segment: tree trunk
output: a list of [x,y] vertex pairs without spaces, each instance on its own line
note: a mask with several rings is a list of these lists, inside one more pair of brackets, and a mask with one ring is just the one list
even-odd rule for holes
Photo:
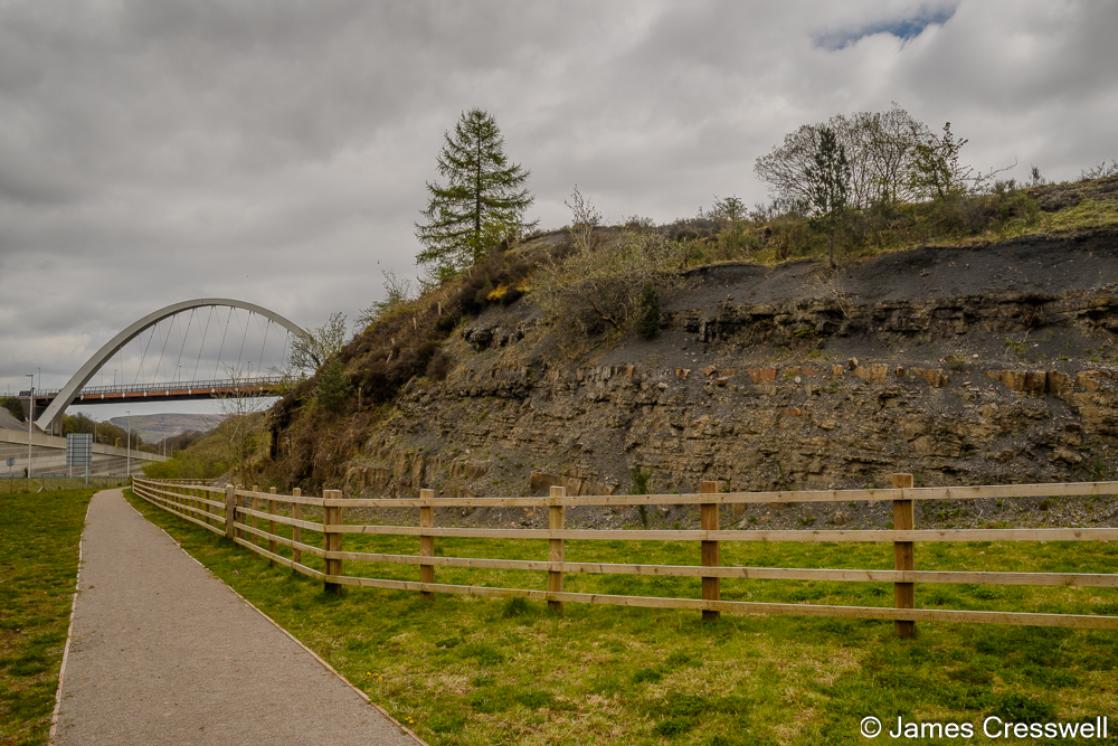
[[475,177],[475,201],[474,224],[474,245],[473,250],[475,263],[480,259],[481,251],[481,178],[482,165],[481,142],[479,137],[476,144]]

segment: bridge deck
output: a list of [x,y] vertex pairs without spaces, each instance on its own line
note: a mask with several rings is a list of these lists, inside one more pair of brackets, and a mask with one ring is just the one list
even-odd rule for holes
[[[93,387],[87,387],[81,390],[71,404],[128,403],[133,402],[228,398],[241,396],[260,397],[280,396],[289,388],[294,379],[283,376],[192,381]],[[58,395],[58,391],[35,392],[36,410],[41,412]],[[19,396],[26,399],[30,392],[22,391]]]

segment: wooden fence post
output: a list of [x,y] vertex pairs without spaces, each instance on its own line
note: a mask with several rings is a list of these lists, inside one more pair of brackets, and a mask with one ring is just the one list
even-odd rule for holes
[[[553,530],[561,530],[565,528],[565,506],[552,504],[548,509],[548,529]],[[563,563],[565,558],[565,539],[559,538],[557,539],[549,539],[549,563]],[[549,570],[547,589],[549,593],[559,593],[563,591],[563,570]],[[549,493],[550,498],[562,498],[566,496],[566,489],[562,486],[551,486]],[[548,610],[560,614],[563,608],[562,601],[548,599]]]
[[233,484],[227,483],[225,489],[225,535],[229,540],[233,540],[235,536],[236,497],[235,492],[235,488]]
[[[263,524],[260,519],[255,517],[246,520],[246,524],[250,524],[255,528],[259,530]],[[260,507],[260,500],[253,496],[250,500],[251,509],[259,511]],[[260,538],[249,535],[248,540],[252,541],[258,545],[262,544]],[[255,484],[251,486],[251,492],[259,492],[259,486]]]
[[[716,503],[702,503],[700,510],[701,529],[707,531],[719,531],[720,504]],[[718,541],[702,540],[701,545],[701,562],[703,566],[716,567],[720,565],[720,546]],[[716,601],[720,599],[720,577],[702,576],[702,599]],[[721,482],[708,480],[703,480],[700,485],[700,493],[711,494],[719,493],[722,488]],[[714,620],[720,618],[720,612],[716,610],[704,609],[701,616],[705,620]]]
[[[420,534],[419,549],[420,557],[433,557],[435,549],[435,540],[433,536]],[[433,509],[429,506],[419,507],[419,524],[421,528],[432,528],[434,523],[433,518]],[[420,583],[433,583],[435,579],[435,569],[433,564],[420,564]],[[434,491],[430,489],[421,489],[419,495],[421,501],[431,500],[434,496]],[[434,594],[429,591],[421,591],[421,597],[428,601],[433,600]]]
[[[240,507],[245,510],[251,506],[250,500],[247,496],[241,495],[240,498]],[[251,535],[246,531],[242,530],[240,535],[243,540],[252,541]],[[246,515],[242,515],[242,524],[246,525],[250,525],[251,518]],[[240,490],[244,490],[244,485],[240,484],[236,484],[235,489]]]
[[[342,506],[325,506],[324,511],[324,549],[328,552],[341,552],[343,535],[329,531],[330,527],[342,524]],[[327,576],[337,576],[342,574],[342,559],[327,557],[325,561],[325,571]],[[340,500],[342,496],[342,490],[323,490],[323,496],[324,500]],[[324,591],[328,593],[337,594],[341,592],[341,585],[327,580],[324,584]]]
[[[277,551],[277,544],[275,539],[268,539],[268,550],[274,553]],[[271,515],[276,513],[276,502],[272,500],[268,500],[268,511]],[[274,535],[276,532],[276,522],[273,520],[268,522],[268,532]],[[271,486],[268,491],[273,495],[277,494],[277,487]],[[275,562],[269,559],[269,563],[274,566]]]
[[[911,530],[915,528],[914,505],[911,498],[893,501],[893,527],[897,530]],[[915,569],[914,556],[914,545],[912,541],[894,542],[895,570],[911,571]],[[894,584],[895,608],[910,609],[915,608],[915,594],[914,583],[909,582],[903,583],[899,582]],[[902,489],[912,488],[914,484],[913,474],[907,473],[895,473],[890,475],[892,487]],[[915,634],[915,622],[910,620],[895,620],[896,633],[901,638],[912,638]]]
[[[296,519],[302,519],[301,503],[292,503],[291,510],[292,517]],[[294,542],[302,542],[302,528],[295,525],[292,529],[292,536]],[[292,558],[294,562],[301,563],[302,559],[302,555],[301,550],[297,548],[292,548]],[[301,497],[301,489],[295,486],[290,493],[295,497]]]

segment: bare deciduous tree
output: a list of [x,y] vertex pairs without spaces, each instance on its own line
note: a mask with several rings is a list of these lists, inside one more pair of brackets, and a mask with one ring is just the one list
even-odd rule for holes
[[346,317],[340,311],[332,314],[326,324],[310,331],[306,337],[297,336],[292,340],[291,351],[291,363],[293,367],[302,369],[319,367],[333,355],[340,351],[345,342],[346,330]]
[[1080,178],[1083,180],[1091,180],[1110,177],[1114,175],[1118,175],[1118,161],[1112,160],[1108,165],[1105,160],[1100,162],[1091,168],[1082,170]]
[[850,116],[838,115],[821,124],[804,125],[786,136],[783,143],[756,160],[755,172],[772,187],[780,207],[784,210],[806,212],[811,206],[811,181],[809,176],[819,144],[821,132],[825,129],[834,133],[838,144],[844,148],[851,168],[849,187],[849,202],[852,207],[865,208],[877,204],[889,204],[914,197],[910,177],[918,145],[934,139],[927,127],[895,103],[887,112],[860,112]]
[[595,231],[601,223],[601,215],[590,201],[582,194],[577,185],[575,185],[569,200],[564,202],[572,214],[572,221],[569,230],[573,244],[576,250],[593,250],[595,243]]
[[[254,457],[261,454],[267,436],[266,417],[262,410],[267,405],[267,400],[242,394],[234,394],[220,399],[220,407],[225,416],[220,431],[223,435],[231,474],[235,481],[247,482]],[[230,369],[227,374],[232,380],[238,377],[236,371]]]

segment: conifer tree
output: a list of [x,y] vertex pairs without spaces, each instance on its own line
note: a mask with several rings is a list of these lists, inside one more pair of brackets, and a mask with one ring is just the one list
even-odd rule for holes
[[851,169],[846,153],[845,146],[838,141],[834,131],[828,127],[821,127],[813,156],[813,161],[806,169],[809,182],[811,206],[827,224],[829,237],[828,246],[829,263],[832,268],[836,267],[835,257],[835,243],[840,221],[847,206]]
[[494,246],[506,239],[518,236],[526,226],[523,220],[524,212],[534,199],[523,186],[529,173],[518,164],[510,163],[503,151],[503,138],[493,117],[482,110],[474,109],[461,115],[453,134],[445,133],[445,143],[437,161],[438,173],[444,183],[428,183],[429,201],[423,213],[423,221],[416,224],[416,235],[425,248],[416,256],[419,263],[428,265],[436,279],[444,279],[480,260]]
[[338,413],[349,399],[352,392],[352,386],[340,358],[334,357],[327,362],[318,373],[315,392],[318,404],[328,411]]

